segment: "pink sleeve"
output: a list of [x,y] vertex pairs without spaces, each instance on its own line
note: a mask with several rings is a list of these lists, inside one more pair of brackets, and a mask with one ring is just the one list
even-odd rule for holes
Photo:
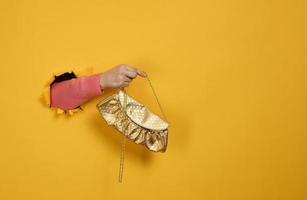
[[80,77],[75,79],[68,80],[53,84],[51,87],[51,106],[54,107],[60,108],[64,110],[68,110],[73,109],[78,107],[85,102],[94,97],[102,94],[102,91],[100,87],[100,74],[95,74],[93,75]]

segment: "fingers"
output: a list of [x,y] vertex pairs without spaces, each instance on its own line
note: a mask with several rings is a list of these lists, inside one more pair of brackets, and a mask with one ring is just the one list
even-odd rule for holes
[[147,74],[143,71],[139,69],[132,67],[129,66],[128,70],[135,72],[136,74],[144,78],[147,77]]
[[123,82],[127,82],[130,83],[132,79],[126,76],[123,76],[122,80]]
[[139,69],[138,69],[126,64],[121,64],[123,65],[118,65],[118,83],[118,87],[123,88],[127,87],[133,79],[137,77],[138,75],[145,78],[146,76],[147,78],[147,74],[143,71]]
[[137,74],[144,78],[148,77],[147,76],[147,75],[144,71],[137,69]]
[[129,65],[123,64],[125,65],[122,65],[126,71],[130,71],[127,74],[129,77],[133,79],[134,78],[138,75],[144,78],[147,77],[147,74],[143,71],[134,67],[133,67]]
[[134,79],[137,75],[138,74],[134,71],[131,71],[129,70],[125,72],[125,76],[131,78],[129,79]]
[[121,84],[120,88],[124,88],[128,86],[130,84],[127,82],[125,82]]
[[[121,76],[120,74],[119,81],[120,88],[124,88],[128,86],[132,80],[134,78],[130,78],[129,76],[133,77],[133,73],[132,75],[129,71],[124,71],[122,74]],[[134,77],[136,76],[135,74]]]

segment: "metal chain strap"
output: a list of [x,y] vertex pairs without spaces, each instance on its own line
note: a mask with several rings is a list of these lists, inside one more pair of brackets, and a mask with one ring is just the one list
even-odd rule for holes
[[[118,179],[119,183],[122,183],[123,175],[124,164],[125,156],[126,137],[126,132],[128,124],[126,119],[125,122],[126,120],[126,124],[124,126],[123,131],[124,135],[123,133],[123,139],[121,145],[120,162],[119,173],[119,177]],[[124,96],[124,100],[123,113],[125,112],[127,103],[127,97],[124,89],[121,90],[123,91],[125,95]],[[127,117],[126,115],[123,116]]]

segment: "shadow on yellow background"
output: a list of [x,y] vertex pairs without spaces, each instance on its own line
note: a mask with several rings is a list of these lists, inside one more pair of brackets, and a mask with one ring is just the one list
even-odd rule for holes
[[[307,4],[305,0],[289,1],[246,1],[240,0],[202,1],[198,0],[186,1],[147,1],[133,0],[105,1],[87,0],[71,1],[1,0],[0,5],[0,75],[1,102],[0,129],[0,199],[6,200],[103,199],[199,199],[218,200],[307,199],[306,125],[307,47]],[[55,71],[94,67],[94,72],[102,72],[120,63],[127,63],[145,70],[149,75],[170,122],[169,145],[166,153],[153,153],[141,146],[128,141],[125,164],[123,185],[117,182],[119,163],[121,135],[106,124],[96,109],[96,104],[116,91],[109,91],[84,105],[83,111],[71,117],[57,116],[38,100],[45,83]],[[145,80],[138,78],[127,88],[127,92],[155,112],[160,113],[149,86]]]

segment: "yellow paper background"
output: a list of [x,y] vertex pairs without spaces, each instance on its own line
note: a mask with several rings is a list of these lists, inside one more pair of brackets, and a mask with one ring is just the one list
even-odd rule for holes
[[[306,114],[307,58],[307,4],[305,0],[200,1],[143,1],[139,0],[123,1],[64,1],[2,0],[0,4],[0,76],[1,102],[0,167],[0,200],[53,200],[72,199],[76,200],[121,199],[203,199],[240,200],[307,199],[307,150],[306,146],[307,120]],[[118,169],[121,137],[112,127],[108,127],[95,108],[96,103],[112,93],[108,92],[84,106],[84,112],[69,118],[62,116],[58,117],[38,100],[45,83],[53,72],[64,69],[94,67],[96,72],[102,72],[119,63],[127,63],[144,69],[150,76],[170,121],[169,148],[165,154],[149,152],[143,147],[128,142],[123,184],[117,183]],[[145,80],[137,79],[128,89],[129,93],[155,111],[160,112]]]

